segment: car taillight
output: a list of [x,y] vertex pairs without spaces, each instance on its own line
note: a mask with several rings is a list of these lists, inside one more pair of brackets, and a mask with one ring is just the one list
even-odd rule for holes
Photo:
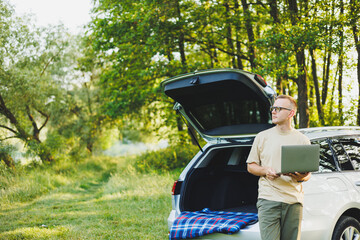
[[255,78],[254,76],[255,79],[261,86],[266,87],[267,85],[266,81],[263,79],[263,77],[258,74],[255,74]]
[[172,188],[172,195],[176,195],[180,194],[181,184],[182,186],[182,181],[175,181]]

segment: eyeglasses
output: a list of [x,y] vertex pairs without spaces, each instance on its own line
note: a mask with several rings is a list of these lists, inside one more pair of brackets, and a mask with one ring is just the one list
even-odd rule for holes
[[275,110],[276,113],[278,113],[282,110],[284,110],[282,109],[290,111],[293,109],[283,107],[279,107],[274,106],[270,107],[270,112],[271,112]]

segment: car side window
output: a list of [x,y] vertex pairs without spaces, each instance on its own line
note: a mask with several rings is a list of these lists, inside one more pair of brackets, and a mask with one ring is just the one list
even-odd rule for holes
[[332,142],[332,147],[336,155],[339,166],[341,170],[354,170],[353,164],[352,163],[346,151],[345,152],[345,148],[341,142],[337,139],[333,139]]
[[315,141],[311,143],[320,145],[320,152],[319,167],[319,171],[317,172],[333,172],[337,171],[337,169],[332,152],[328,142],[326,141],[328,140],[322,140],[318,141]]
[[360,170],[360,144],[359,140],[353,139],[345,139],[341,141],[342,144],[347,153],[347,154],[351,160],[353,166],[355,170]]

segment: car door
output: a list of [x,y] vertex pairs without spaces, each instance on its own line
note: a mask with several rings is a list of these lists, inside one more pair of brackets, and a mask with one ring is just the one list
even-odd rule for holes
[[[341,138],[332,140],[332,146],[336,154],[340,169],[342,173],[350,183],[351,186],[358,192],[360,192],[360,144],[359,137],[345,137]],[[359,193],[354,194],[355,200],[359,201],[360,197]]]
[[313,140],[311,144],[316,144],[320,145],[319,172],[313,173],[309,181],[303,184],[305,193],[304,200],[304,211],[302,229],[302,239],[330,239],[332,234],[332,229],[338,219],[337,214],[340,213],[351,197],[352,193],[349,189],[349,184],[341,172],[337,158],[341,157],[335,155],[341,151],[334,151],[331,139],[327,138],[323,138],[325,139]]

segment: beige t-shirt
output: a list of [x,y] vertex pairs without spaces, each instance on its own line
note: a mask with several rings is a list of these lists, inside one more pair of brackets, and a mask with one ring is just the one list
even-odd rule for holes
[[[276,126],[267,130],[261,132],[256,136],[246,163],[256,163],[261,166],[265,166],[272,167],[277,172],[279,172],[281,168],[281,145],[293,145],[310,144],[309,139],[304,135],[295,129],[285,132],[281,132]],[[262,175],[259,180],[259,193],[258,198],[259,198],[291,204],[299,202],[303,204],[303,194],[304,196],[302,185],[288,176],[282,175],[274,180],[270,180]]]

